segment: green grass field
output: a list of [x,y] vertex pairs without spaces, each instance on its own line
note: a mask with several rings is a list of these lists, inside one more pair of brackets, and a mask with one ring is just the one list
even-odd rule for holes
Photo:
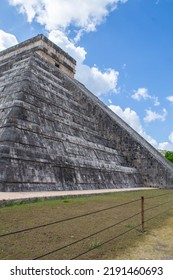
[[[36,259],[42,257],[39,259],[135,259],[173,259],[173,240],[172,236],[173,226],[173,190],[156,190],[148,190],[128,192],[121,192],[102,195],[98,195],[54,200],[38,201],[33,203],[13,204],[0,208],[0,235],[48,224],[52,224],[31,230],[0,237],[0,259]],[[145,197],[145,232],[141,233],[141,217],[140,213],[141,209],[141,196]],[[70,219],[77,216],[82,216],[75,219]],[[98,212],[91,215],[88,214],[92,212]],[[67,220],[62,223],[57,221]],[[127,203],[134,200],[136,201],[132,203]],[[118,207],[121,203],[126,205],[123,205]],[[66,246],[73,243],[73,245]],[[135,216],[132,218],[128,217]],[[53,252],[49,254],[46,253]]]

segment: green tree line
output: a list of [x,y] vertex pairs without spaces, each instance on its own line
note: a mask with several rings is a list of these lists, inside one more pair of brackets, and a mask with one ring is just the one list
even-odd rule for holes
[[173,152],[169,151],[168,150],[165,154],[165,156],[169,161],[173,163]]

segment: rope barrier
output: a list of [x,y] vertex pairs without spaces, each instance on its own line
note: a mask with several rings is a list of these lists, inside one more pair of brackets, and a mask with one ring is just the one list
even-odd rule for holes
[[[99,213],[110,210],[133,203],[140,201],[142,199],[137,199],[135,200],[134,200],[119,204],[106,208],[82,214],[77,216],[71,217],[64,219],[36,226],[11,232],[3,234],[0,235],[0,238],[29,231],[30,231],[48,226],[49,226],[66,222],[76,219],[85,217]],[[33,258],[33,260],[37,260],[45,257],[51,254],[55,253],[68,247],[76,244],[85,240],[101,233],[107,230],[117,226],[128,220],[133,218],[141,214],[141,211],[140,211],[116,223],[109,226],[84,237],[75,241],[48,252],[37,257]],[[104,245],[116,239],[133,230],[142,225],[141,224],[141,223],[121,233],[114,237],[102,242],[100,246]],[[169,200],[167,201],[159,204],[145,209],[143,209],[144,213],[148,211],[169,203],[173,201],[173,200]],[[82,252],[75,256],[70,260],[72,260],[76,259],[90,252],[91,251],[96,249],[98,247],[94,247]],[[170,207],[170,208],[148,219],[144,220],[144,222],[147,222],[159,216],[164,213],[173,208],[173,207]],[[157,195],[156,196],[146,197],[145,200],[172,194],[172,192],[169,192],[169,193]]]
[[51,254],[59,251],[73,245],[85,240],[98,234],[104,232],[104,231],[116,226],[136,216],[140,214],[140,212],[137,213],[127,218],[112,225],[101,230],[87,236],[83,238],[78,240],[66,245],[51,251],[40,256],[33,259],[33,260],[37,260]]
[[[106,242],[101,243],[100,246],[104,245],[118,238],[131,231],[139,227],[142,224],[137,224],[139,225],[135,226],[132,228],[120,234],[115,237],[105,241]],[[70,260],[78,259],[76,258],[80,257],[81,257],[81,256],[86,254],[93,250],[98,249],[96,248],[93,248],[89,249],[84,252],[77,255]],[[146,220],[144,221],[147,222],[157,217],[173,208],[173,207],[170,208],[162,212],[157,215],[153,216],[153,217]]]
[[171,208],[164,210],[166,211],[163,211],[160,213],[144,221],[147,222],[155,218],[168,211],[171,209],[173,209],[173,207],[169,207]]
[[102,209],[80,215],[73,217],[72,217],[65,219],[60,220],[49,223],[28,228],[11,232],[3,234],[0,235],[0,238],[11,235],[16,234],[33,230],[40,228],[42,228],[48,226],[57,224],[69,221],[79,218],[80,218],[91,215],[99,213],[105,211],[117,208],[121,206],[127,205],[135,202],[140,201],[140,199],[136,199],[136,200],[131,201],[121,204],[116,205],[111,207]]
[[[141,225],[139,224],[136,226],[135,226],[132,228],[114,237],[110,239],[105,241],[106,242],[101,243],[100,246],[104,245],[118,238],[131,231],[135,229]],[[86,254],[91,251],[97,248],[91,248],[89,249],[84,252],[77,255],[70,260],[73,260],[85,254]]]
[[145,200],[149,199],[163,196],[168,195],[173,193],[171,192],[168,193],[164,194],[166,193],[158,195],[149,197],[145,197]]
[[146,208],[144,211],[146,212],[147,211],[161,206],[165,204],[167,204],[173,201],[173,200],[168,200],[170,201],[167,201],[163,203],[159,204],[155,206],[149,207],[151,208]]

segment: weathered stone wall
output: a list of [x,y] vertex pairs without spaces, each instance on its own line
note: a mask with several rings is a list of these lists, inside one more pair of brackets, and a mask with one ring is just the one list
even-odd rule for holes
[[62,190],[108,188],[115,188],[147,186],[166,187],[172,187],[173,177],[173,168],[159,153],[109,109],[96,97],[77,81],[72,79],[36,52],[29,50],[12,56],[11,59],[5,58],[0,64],[0,191]]
[[[83,85],[75,81],[73,91],[75,87],[80,91],[81,89],[90,99],[91,104],[97,104],[97,113],[96,113],[98,120],[98,130],[99,134],[111,140],[111,146],[118,150],[121,154],[125,156],[128,164],[136,168],[141,175],[145,186],[160,187],[173,187],[173,165],[168,161],[164,157],[161,153],[160,153],[127,124],[115,114],[96,97],[89,92]],[[90,106],[91,114],[96,111],[95,106]],[[72,85],[68,85],[72,88]]]
[[0,173],[0,187],[1,191],[38,190],[59,190],[70,189],[103,188],[123,187],[134,186],[142,186],[141,178],[136,169],[128,165],[125,157],[112,146],[109,138],[99,135],[97,116],[91,113],[90,100],[86,98],[82,91],[77,92],[67,88],[72,81],[61,71],[47,62],[42,60],[38,54],[33,54],[33,56],[26,52],[25,56],[15,56],[12,60],[1,65],[1,69],[0,122],[0,154],[1,158]]

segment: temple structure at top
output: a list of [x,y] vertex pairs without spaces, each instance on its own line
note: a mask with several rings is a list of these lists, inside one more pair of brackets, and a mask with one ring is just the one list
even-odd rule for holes
[[42,34],[40,34],[35,37],[34,37],[16,45],[1,52],[0,53],[0,62],[5,59],[9,59],[14,56],[24,53],[28,52],[29,53],[33,53],[33,52],[37,53],[42,57],[48,62],[54,65],[62,70],[71,77],[73,78],[75,73],[75,71],[76,61],[69,54],[65,52],[59,47]]

